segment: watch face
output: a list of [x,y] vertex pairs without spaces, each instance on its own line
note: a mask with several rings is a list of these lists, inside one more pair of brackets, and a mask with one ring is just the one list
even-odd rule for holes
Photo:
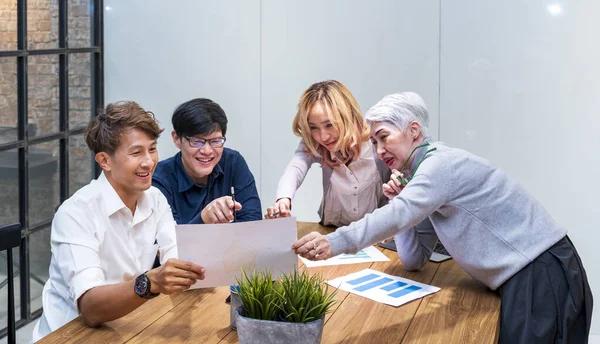
[[146,295],[148,292],[148,281],[146,276],[142,274],[143,275],[138,276],[136,279],[134,287],[136,294],[137,294],[142,297]]

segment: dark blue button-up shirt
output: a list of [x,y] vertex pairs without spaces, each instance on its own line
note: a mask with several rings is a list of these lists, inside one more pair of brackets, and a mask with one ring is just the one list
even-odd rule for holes
[[241,154],[234,150],[224,147],[222,157],[211,173],[207,184],[196,184],[186,173],[182,164],[181,152],[170,158],[159,162],[153,175],[153,185],[159,189],[165,196],[170,204],[175,221],[179,224],[202,224],[201,212],[212,201],[223,196],[231,196],[231,186],[235,188],[235,199],[242,205],[242,209],[236,212],[236,221],[250,221],[262,219],[262,210],[256,187],[254,178]]

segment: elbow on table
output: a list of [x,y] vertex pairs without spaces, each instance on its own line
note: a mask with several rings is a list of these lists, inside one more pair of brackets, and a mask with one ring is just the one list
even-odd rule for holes
[[426,264],[428,260],[428,258],[422,256],[420,257],[410,257],[400,256],[399,254],[399,259],[402,263],[403,266],[406,271],[414,271],[418,270]]
[[97,318],[99,317],[92,315],[94,314],[89,314],[82,312],[82,316],[85,324],[90,327],[97,327],[103,324],[103,323],[104,322]]

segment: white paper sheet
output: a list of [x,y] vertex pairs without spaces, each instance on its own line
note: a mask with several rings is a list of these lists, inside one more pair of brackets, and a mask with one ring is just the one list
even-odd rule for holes
[[365,269],[365,270],[327,281],[331,286],[371,299],[375,301],[397,307],[411,301],[436,292],[440,290],[440,288],[399,277],[387,274],[371,269]]
[[335,265],[352,264],[374,262],[391,261],[388,257],[376,248],[374,246],[370,246],[360,251],[355,254],[343,254],[330,258],[326,260],[316,261],[311,261],[299,256],[302,262],[308,267],[315,267]]
[[264,269],[270,269],[275,279],[283,272],[293,272],[297,265],[297,256],[291,248],[292,243],[297,240],[297,223],[294,217],[285,218],[224,224],[176,225],[176,230],[179,258],[186,261],[191,261],[206,268],[205,279],[196,283],[192,288],[201,288],[232,285],[237,284],[236,277],[241,277],[241,270]]

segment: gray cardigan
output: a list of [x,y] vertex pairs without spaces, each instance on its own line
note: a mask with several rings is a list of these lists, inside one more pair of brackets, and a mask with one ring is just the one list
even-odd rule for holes
[[[327,235],[333,254],[352,253],[390,237],[395,236],[399,257],[406,269],[417,269],[426,263],[438,238],[460,266],[475,279],[494,290],[566,235],[566,230],[556,223],[537,200],[526,191],[520,184],[486,160],[463,150],[448,147],[438,141],[431,145],[438,150],[428,153],[414,177],[400,194],[390,201],[388,205],[376,210],[362,219]],[[411,167],[412,171],[429,146],[419,149]]]

